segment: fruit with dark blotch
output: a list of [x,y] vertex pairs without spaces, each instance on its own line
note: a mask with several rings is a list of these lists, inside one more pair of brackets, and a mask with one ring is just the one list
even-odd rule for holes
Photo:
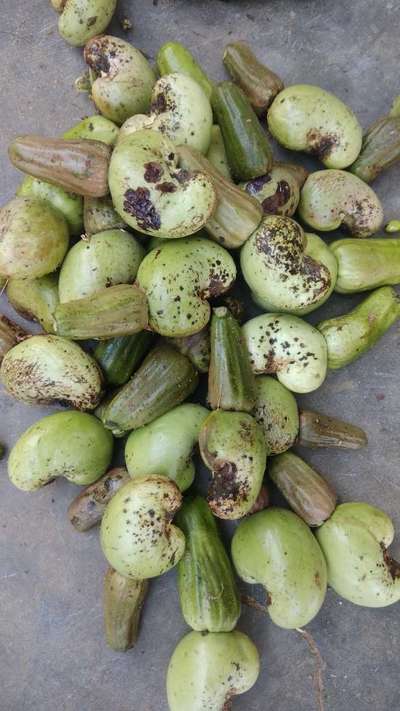
[[17,197],[30,197],[42,200],[61,213],[67,222],[69,230],[72,235],[77,235],[82,231],[83,225],[83,210],[82,197],[66,191],[61,187],[38,179],[31,176],[27,175],[22,181],[16,192]]
[[68,226],[62,214],[43,201],[35,198],[21,197],[16,197],[6,204],[0,211],[0,276],[7,278],[11,277],[32,279],[43,276],[52,272],[60,265],[67,251],[69,242]]
[[136,114],[127,120],[121,127],[118,142],[122,141],[130,134],[142,129],[148,129],[159,132],[170,139],[175,146],[187,145],[203,153],[207,152],[210,144],[212,123],[212,109],[208,98],[197,82],[189,76],[183,74],[175,73],[163,76],[154,85],[151,98],[150,114]]
[[366,503],[344,503],[337,507],[330,519],[316,532],[317,538],[326,558],[328,571],[328,583],[337,594],[357,605],[374,608],[385,607],[400,600],[400,564],[391,557],[387,549],[394,539],[394,529],[392,521],[385,512]]
[[109,564],[123,576],[140,580],[156,577],[168,571],[178,563],[184,552],[185,544],[185,537],[181,530],[171,522],[182,502],[181,494],[175,483],[165,478],[153,476],[149,477],[136,478],[127,483],[116,493],[107,506],[101,524],[100,539],[103,552]]
[[179,146],[178,151],[181,168],[192,171],[201,171],[211,179],[216,193],[217,202],[215,210],[204,226],[205,229],[212,239],[224,246],[231,249],[240,247],[258,226],[262,217],[262,209],[254,198],[247,195],[230,181],[224,178],[208,159],[197,151],[187,146]]
[[181,610],[186,623],[195,631],[226,632],[233,630],[239,618],[241,609],[240,598],[231,563],[219,534],[216,522],[205,500],[199,496],[185,500],[177,516],[177,524],[184,533],[186,541],[185,552],[178,565],[178,587]]
[[126,225],[114,209],[112,204],[112,200],[107,196],[100,198],[92,198],[85,196],[83,204],[83,217],[85,234],[89,236],[108,230],[123,229]]
[[264,309],[269,311],[286,312],[296,315],[303,315],[311,312],[327,301],[335,286],[337,274],[337,262],[329,248],[321,238],[314,234],[304,232],[301,226],[291,218],[275,215],[269,215],[264,218],[260,225],[245,243],[241,251],[241,267],[244,278],[251,290],[254,301]]
[[147,580],[139,580],[125,577],[110,567],[107,571],[104,579],[103,598],[105,634],[106,641],[109,647],[115,651],[124,652],[135,646],[137,640],[141,615],[149,585]]
[[268,127],[273,136],[281,145],[291,150],[303,151],[316,155],[327,168],[335,168],[342,169],[352,164],[360,152],[362,140],[362,129],[353,111],[333,94],[319,87],[305,84],[289,86],[278,94],[268,111]]
[[66,411],[53,414],[43,418],[28,428],[15,444],[10,454],[8,465],[8,471],[11,482],[19,489],[33,492],[58,477],[64,477],[72,483],[84,486],[94,482],[102,476],[109,466],[112,457],[113,441],[111,433],[106,430],[98,419],[91,415],[75,411]]
[[298,456],[291,452],[286,452],[275,457],[271,461],[268,471],[270,477],[291,507],[309,526],[319,526],[330,517],[336,507],[336,494],[323,477]]
[[259,115],[264,114],[275,97],[284,87],[282,80],[272,71],[259,61],[250,48],[245,42],[237,41],[228,44],[225,48],[223,58],[224,65],[235,82],[239,85],[246,95],[255,112]]
[[315,328],[300,318],[288,314],[270,313],[261,315],[246,322],[242,328],[250,356],[250,360],[254,374],[275,374],[280,382],[293,392],[302,393],[310,392],[318,388],[325,379],[327,371],[327,344],[321,333]]
[[364,238],[372,235],[379,230],[383,222],[383,208],[377,195],[367,184],[356,176],[346,171],[338,170],[323,170],[311,173],[306,180],[302,189],[299,207],[299,215],[306,224],[320,231],[333,231],[342,227],[349,231],[353,237]]
[[8,392],[18,400],[32,404],[36,404],[56,402],[67,403],[80,410],[93,410],[99,403],[103,388],[103,380],[101,372],[95,360],[82,349],[79,345],[59,336],[49,335],[36,335],[22,341],[9,350],[3,359],[0,370],[0,380]]
[[85,46],[84,53],[84,58],[94,77],[91,89],[91,96],[97,108],[103,116],[120,125],[127,119],[135,114],[147,112],[150,108],[151,92],[156,80],[155,75],[148,61],[140,51],[127,42],[119,38],[108,35],[103,35],[89,40]]
[[400,159],[400,116],[386,116],[372,125],[363,136],[363,142],[361,151],[358,157],[349,170],[361,179],[368,183],[372,182],[380,173],[386,170],[394,164]]
[[320,413],[307,410],[300,410],[299,431],[297,444],[310,448],[329,448],[350,449],[355,450],[367,445],[368,441],[366,433],[359,427],[347,422]]
[[309,173],[302,166],[294,164],[275,162],[271,170],[267,174],[240,184],[241,189],[245,190],[249,195],[253,197],[261,204],[264,214],[275,214],[290,217],[295,213],[300,199],[300,191]]
[[101,418],[105,426],[113,431],[114,435],[121,436],[130,431],[146,425],[183,402],[196,388],[198,383],[198,374],[191,362],[184,356],[168,345],[162,344],[157,346],[147,355],[142,364],[130,381],[115,394],[111,398],[101,409]]
[[[229,711],[234,697],[246,692],[256,683],[260,668],[259,654],[256,647],[248,636],[237,630],[230,632],[204,634],[204,633],[192,631],[180,640],[172,655],[167,672],[167,697],[170,711],[220,711]],[[201,675],[199,671],[199,660],[201,660]]]
[[232,542],[232,559],[238,575],[248,584],[261,584],[266,590],[267,596],[268,612],[273,622],[279,626],[288,629],[295,629],[305,626],[317,615],[324,601],[327,585],[327,574],[324,556],[314,536],[304,521],[292,512],[274,507],[270,507],[251,516],[240,523],[234,534]]
[[211,509],[217,517],[227,519],[237,519],[243,517],[250,511],[258,497],[262,484],[266,465],[267,451],[262,430],[253,417],[247,413],[229,412],[218,410],[210,414],[201,428],[199,438],[200,452],[205,465],[211,470],[212,480],[209,486],[207,499]]
[[54,274],[50,274],[36,279],[26,279],[12,278],[7,282],[6,293],[7,297],[14,309],[26,319],[37,321],[47,333],[54,333],[55,329],[54,313],[59,302],[58,287],[58,277]]
[[299,430],[299,414],[296,400],[292,392],[276,379],[270,376],[257,376],[256,381],[256,401],[252,414],[263,430],[265,442],[267,446],[268,454],[275,455],[288,450],[296,441]]
[[213,90],[213,84],[209,79],[197,61],[185,46],[179,42],[175,41],[171,41],[162,45],[158,51],[157,56],[157,65],[161,76],[177,73],[186,75],[190,77],[198,83],[206,95],[209,100]]
[[20,342],[29,337],[29,334],[20,326],[9,319],[4,315],[0,313],[0,365],[7,352]]
[[400,317],[400,301],[395,291],[390,287],[381,287],[373,292],[355,308],[346,314],[338,317],[326,320],[318,324],[318,329],[326,340],[328,356],[328,367],[333,370],[344,367],[360,357],[372,347]]
[[124,230],[105,230],[88,238],[81,239],[70,249],[61,267],[59,279],[59,295],[61,303],[84,298],[94,294],[106,288],[120,284],[132,284],[135,279],[139,265],[143,258],[145,253],[144,249],[131,234]]
[[167,339],[167,342],[179,351],[179,352],[188,357],[193,364],[200,373],[207,373],[209,368],[210,358],[210,334],[208,325],[201,330],[194,334],[187,336],[172,338]]
[[370,239],[365,243],[355,239],[344,239],[333,242],[330,246],[337,260],[338,266],[338,276],[334,290],[340,293],[355,293],[369,290],[377,287],[395,285],[400,283],[400,239],[378,238]]
[[91,38],[102,33],[110,23],[116,8],[117,0],[51,0],[53,6],[57,11],[61,13],[58,24],[58,29],[61,36],[67,43],[75,47],[81,47]]
[[208,299],[215,298],[226,292],[232,285],[236,277],[236,266],[230,254],[222,246],[203,238],[194,237],[164,243],[146,255],[138,270],[137,283],[147,295],[149,306],[149,323],[152,330],[161,335],[169,337],[180,337],[192,335],[202,330],[209,322],[211,309]]
[[128,135],[115,148],[110,162],[109,185],[115,209],[127,224],[143,233],[164,238],[178,238],[193,234],[206,224],[216,206],[216,193],[211,179],[202,172],[191,173],[178,168],[177,150],[171,140],[157,131],[142,129]]
[[142,290],[134,285],[121,284],[102,289],[86,297],[58,304],[55,313],[56,331],[58,335],[75,340],[83,340],[92,338],[101,340],[110,338],[138,333],[148,326],[148,309],[146,297]]
[[257,117],[243,91],[234,83],[227,81],[223,81],[215,87],[212,98],[212,104],[216,120],[221,129],[230,169],[234,180],[239,181],[252,179],[269,172],[272,166],[273,157],[268,139],[259,122]]
[[14,139],[9,148],[9,158],[13,165],[18,169],[34,177],[47,181],[79,195],[86,195],[94,197],[102,197],[108,193],[107,175],[111,152],[111,147],[100,141],[83,139],[69,140],[62,138],[51,139],[36,135],[26,135]]
[[198,404],[185,403],[174,408],[146,425],[134,431],[129,435],[125,447],[125,459],[128,472],[132,478],[155,475],[167,478],[175,482],[182,492],[189,488],[193,482],[195,474],[195,467],[192,459],[194,450],[198,442],[200,428],[209,414],[207,409]]
[[239,324],[226,307],[214,308],[211,320],[211,351],[208,381],[208,399],[211,409],[233,410],[241,412],[251,412],[255,404],[256,398],[256,392],[255,377],[252,370],[246,344]]
[[90,529],[101,521],[107,504],[119,489],[130,480],[128,472],[123,468],[113,468],[75,497],[69,506],[68,511],[68,516],[70,521],[74,528],[80,532],[84,532]]
[[153,343],[154,339],[153,334],[148,331],[143,331],[129,336],[122,336],[100,342],[96,347],[93,353],[94,357],[100,365],[103,373],[108,384],[116,386],[124,385],[129,379],[141,362]]
[[218,125],[213,125],[211,131],[211,138],[209,148],[206,155],[207,159],[220,174],[227,180],[231,182],[231,178],[225,146],[223,140],[221,129]]

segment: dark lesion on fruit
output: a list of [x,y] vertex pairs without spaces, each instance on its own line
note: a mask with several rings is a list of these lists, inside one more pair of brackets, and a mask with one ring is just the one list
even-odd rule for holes
[[95,38],[88,42],[84,50],[84,57],[86,62],[97,75],[103,74],[108,74],[110,70],[110,62],[107,51],[108,48],[103,43],[101,38]]
[[240,493],[240,486],[237,480],[237,465],[233,462],[221,462],[219,463],[214,463],[213,470],[213,477],[208,490],[208,500],[214,502],[214,504],[228,500],[238,501]]
[[151,103],[150,112],[156,114],[160,114],[166,111],[167,107],[167,101],[164,93],[161,92],[156,95]]
[[271,180],[270,174],[266,174],[261,176],[260,176],[251,180],[247,183],[245,188],[246,192],[253,196],[258,194],[261,191],[265,184],[269,183]]
[[384,562],[387,567],[391,577],[392,577],[393,581],[400,577],[400,563],[393,559],[389,554],[384,544],[380,543],[382,550]]
[[307,134],[307,139],[310,150],[311,153],[315,155],[321,160],[328,158],[332,152],[333,148],[339,144],[338,136],[334,134],[324,134],[315,129],[311,129]]
[[149,229],[156,230],[160,229],[161,223],[160,216],[150,198],[150,190],[144,187],[139,187],[136,189],[128,189],[124,194],[123,208],[125,212],[136,218],[139,227],[145,230]]
[[173,193],[177,190],[177,186],[174,183],[166,181],[155,186],[156,190],[160,191],[162,193]]
[[146,182],[155,183],[159,181],[162,176],[164,172],[163,168],[161,164],[155,161],[151,161],[144,164],[144,178]]
[[276,214],[280,208],[284,206],[288,202],[291,197],[291,189],[289,184],[284,180],[280,180],[277,185],[276,190],[274,194],[264,199],[261,204],[264,212],[264,214]]

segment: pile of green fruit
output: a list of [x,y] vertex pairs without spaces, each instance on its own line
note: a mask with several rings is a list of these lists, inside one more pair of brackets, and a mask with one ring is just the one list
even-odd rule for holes
[[[11,305],[21,314],[40,323],[43,332],[34,336],[0,316],[0,381],[10,395],[25,403],[62,403],[70,408],[40,419],[23,434],[9,453],[9,480],[22,491],[34,491],[60,476],[85,488],[70,504],[69,520],[79,532],[100,524],[101,545],[110,567],[104,581],[105,632],[109,646],[122,651],[134,646],[149,580],[177,566],[181,612],[191,629],[174,650],[166,678],[170,711],[222,711],[230,708],[230,698],[251,688],[259,675],[259,655],[249,637],[235,629],[242,607],[235,577],[265,587],[269,614],[275,625],[297,630],[314,618],[323,604],[328,583],[341,597],[361,606],[382,607],[400,600],[400,568],[386,552],[395,535],[388,515],[366,503],[337,503],[336,494],[324,479],[290,449],[295,445],[356,449],[366,444],[366,435],[358,427],[315,412],[299,410],[294,393],[309,393],[322,385],[329,369],[343,368],[369,350],[400,316],[400,302],[392,286],[400,282],[400,240],[373,236],[383,226],[383,207],[369,183],[400,156],[400,101],[364,135],[354,112],[328,91],[309,85],[283,86],[281,79],[259,62],[247,45],[238,41],[226,46],[223,61],[233,80],[213,84],[185,46],[171,41],[158,50],[156,71],[140,51],[117,37],[102,35],[115,11],[116,0],[51,0],[60,13],[59,32],[72,45],[84,47],[92,99],[99,113],[83,120],[60,137],[18,136],[9,147],[10,162],[26,174],[14,198],[0,211],[0,280]],[[370,292],[354,310],[313,327],[302,318],[325,302],[332,293]],[[265,126],[282,147],[316,155],[324,169],[309,173],[299,165],[275,162]],[[242,325],[235,300],[226,294],[236,281],[239,262],[241,275],[261,313]],[[211,477],[206,500],[196,493],[193,453],[197,446]],[[216,519],[238,521],[229,558],[221,539]],[[293,511],[268,505],[265,471]],[[110,469],[115,438],[124,438],[126,468]],[[207,373],[207,406],[187,402]],[[310,229],[328,233],[342,227],[351,235],[328,244]]]

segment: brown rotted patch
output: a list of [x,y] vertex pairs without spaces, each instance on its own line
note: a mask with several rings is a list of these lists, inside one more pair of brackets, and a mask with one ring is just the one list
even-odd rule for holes
[[332,151],[332,150],[339,142],[337,135],[333,134],[322,134],[318,131],[314,129],[311,129],[307,134],[307,138],[311,153],[315,155],[321,160],[328,158]]
[[192,176],[190,172],[184,169],[180,169],[180,170],[174,173],[173,174],[173,175],[179,183],[183,184],[189,181]]
[[262,190],[263,186],[271,181],[271,176],[268,174],[266,174],[249,181],[246,185],[246,191],[251,195],[255,195]]
[[383,543],[380,543],[382,549],[384,562],[387,567],[392,578],[394,580],[400,577],[400,564],[389,555]]
[[276,192],[272,195],[264,199],[261,204],[264,212],[264,214],[277,214],[278,210],[286,204],[289,200],[291,196],[291,190],[289,184],[284,180],[278,181]]
[[144,164],[144,178],[146,182],[155,183],[159,181],[162,176],[164,172],[163,168],[160,163],[153,161]]
[[155,207],[150,199],[150,191],[146,188],[140,187],[135,190],[129,189],[125,192],[124,197],[123,209],[127,213],[135,217],[139,227],[145,230],[150,229],[156,230],[160,229],[161,223],[160,214],[156,211]]
[[110,70],[110,63],[106,48],[103,45],[101,38],[95,38],[87,43],[84,50],[84,58],[86,63],[98,74],[104,73],[108,74]]
[[155,186],[157,191],[158,190],[162,193],[173,193],[177,190],[177,186],[174,183],[165,181],[167,182],[165,182],[159,183],[159,184]]
[[89,18],[88,19],[86,24],[88,29],[93,26],[96,22],[97,20],[97,16],[93,16]]
[[323,265],[319,263],[309,256],[305,256],[303,262],[302,275],[304,279],[304,287],[313,291],[313,296],[315,299],[322,295],[330,288],[331,282],[331,277],[328,269]]
[[218,467],[213,470],[214,477],[210,484],[208,491],[208,499],[215,502],[229,499],[235,501],[238,499],[240,492],[240,486],[237,481],[237,466],[232,462],[226,462],[214,466]]
[[153,100],[151,103],[150,112],[156,114],[160,114],[166,111],[167,107],[167,103],[165,95],[163,92],[160,92]]

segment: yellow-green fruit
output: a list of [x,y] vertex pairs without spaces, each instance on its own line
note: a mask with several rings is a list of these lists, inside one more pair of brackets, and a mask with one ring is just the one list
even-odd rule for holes
[[117,0],[65,0],[61,4],[56,0],[57,4],[61,12],[58,25],[59,32],[63,39],[71,45],[76,47],[83,46],[91,38],[104,32],[111,20],[116,8]]
[[8,281],[6,290],[7,298],[17,312],[25,318],[38,321],[46,333],[54,333],[55,327],[54,313],[59,302],[58,285],[58,276],[54,274],[50,274],[36,279],[23,279],[13,278]]
[[252,413],[263,431],[268,454],[275,455],[288,450],[295,442],[299,432],[299,414],[296,400],[292,392],[276,379],[269,376],[257,376],[256,381],[256,403]]

